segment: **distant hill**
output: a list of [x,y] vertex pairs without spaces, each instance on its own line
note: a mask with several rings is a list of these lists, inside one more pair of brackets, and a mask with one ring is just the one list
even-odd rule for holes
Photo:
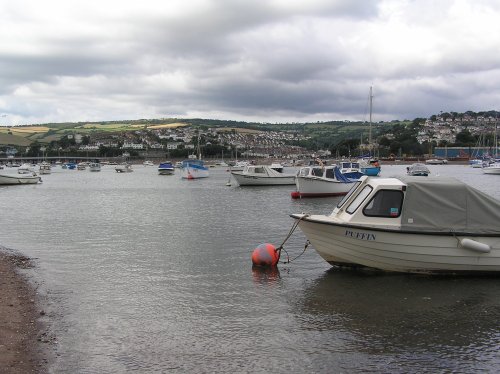
[[5,145],[23,146],[27,146],[33,142],[29,139],[23,136],[15,135],[0,131],[0,144]]
[[34,141],[41,143],[49,143],[52,141],[61,139],[65,135],[73,133],[79,133],[83,135],[99,132],[124,132],[147,128],[148,129],[171,128],[175,128],[189,125],[190,124],[177,121],[168,121],[134,120],[132,121],[90,122],[80,123],[53,123],[25,126],[0,127],[0,144],[26,146],[30,144]]
[[[248,122],[228,120],[203,119],[199,118],[187,119],[168,118],[170,119],[146,119],[117,121],[49,123],[27,126],[0,127],[0,134],[13,133],[7,137],[0,138],[0,144],[28,145],[35,141],[42,143],[48,143],[59,140],[66,135],[76,133],[87,135],[101,133],[116,133],[147,129],[174,128],[185,126],[194,126],[204,130],[211,128],[218,128],[222,131],[233,131],[248,133],[254,131],[279,131],[295,132],[309,138],[301,145],[310,148],[324,148],[328,149],[348,139],[354,139],[367,141],[369,134],[369,124],[361,121],[338,121],[303,123],[282,123]],[[395,124],[404,124],[399,121],[372,123],[372,139],[391,128]]]

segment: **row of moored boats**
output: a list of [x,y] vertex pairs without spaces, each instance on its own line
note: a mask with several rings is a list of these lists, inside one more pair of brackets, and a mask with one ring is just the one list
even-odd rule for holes
[[[254,183],[258,179],[272,178],[276,184],[296,184],[303,197],[310,193],[324,195],[344,195],[329,215],[303,213],[291,215],[319,255],[330,264],[343,267],[373,269],[391,272],[416,273],[446,273],[499,274],[500,267],[500,201],[454,178],[405,176],[390,178],[349,175],[346,169],[342,174],[343,165],[323,165],[319,163],[301,168],[297,175],[289,175],[268,165],[247,165],[241,172],[232,170],[231,175],[236,179],[246,173],[246,178],[239,179],[244,185]],[[182,177],[188,179],[208,177],[208,169],[201,160],[186,160],[181,165]],[[321,192],[317,188],[326,180],[336,184],[337,192],[326,189]],[[164,163],[158,167],[158,171],[173,172],[174,166],[170,163]],[[29,174],[18,174],[30,178],[40,178]]]

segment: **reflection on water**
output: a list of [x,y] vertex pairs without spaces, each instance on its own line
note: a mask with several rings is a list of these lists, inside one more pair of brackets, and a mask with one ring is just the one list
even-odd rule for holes
[[252,270],[253,278],[255,283],[261,285],[269,285],[280,281],[280,272],[278,266],[267,266],[265,267],[252,265]]
[[[227,187],[228,173],[215,168],[207,180],[186,181],[177,176],[160,177],[153,168],[136,166],[134,173],[119,174],[106,167],[99,173],[72,171],[55,168],[40,185],[0,187],[0,244],[37,258],[37,275],[48,298],[47,315],[57,340],[58,359],[51,370],[55,373],[188,372],[245,372],[320,373],[366,371],[387,372],[481,371],[492,372],[498,368],[499,318],[500,292],[495,279],[434,278],[376,275],[334,270],[310,247],[295,262],[272,269],[252,269],[251,252],[259,243],[268,242],[279,247],[294,223],[288,214],[301,212],[330,214],[339,198],[311,199],[291,199],[292,186],[257,188]],[[499,198],[500,189],[478,170],[459,166],[431,166],[432,173],[456,176]],[[302,252],[306,238],[297,229],[284,246],[292,259]],[[383,167],[382,175],[404,174],[405,166]]]
[[334,331],[344,336],[345,344],[341,349],[347,352],[364,352],[372,357],[368,369],[390,371],[396,370],[409,371],[417,365],[422,365],[428,370],[434,371],[443,370],[466,372],[481,370],[487,371],[500,362],[498,347],[500,343],[499,321],[500,317],[500,286],[495,278],[432,278],[404,275],[387,275],[341,271],[332,268],[305,290],[303,299],[297,302],[300,309],[298,320],[303,329],[322,331],[324,335]]

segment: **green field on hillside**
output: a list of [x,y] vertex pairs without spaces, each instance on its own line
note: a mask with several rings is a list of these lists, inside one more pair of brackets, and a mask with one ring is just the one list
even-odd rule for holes
[[0,132],[0,145],[4,145],[23,146],[27,146],[32,143],[32,140],[31,140],[26,137],[21,136],[17,135],[9,134],[6,132]]

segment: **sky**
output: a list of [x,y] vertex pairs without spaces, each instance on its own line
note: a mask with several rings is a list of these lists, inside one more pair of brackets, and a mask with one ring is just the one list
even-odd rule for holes
[[500,110],[500,2],[496,0],[157,0],[130,1],[126,0],[0,0],[0,125],[18,125],[54,122],[85,122],[152,118],[202,118],[274,123],[369,119],[369,89],[373,87],[372,121],[412,119],[447,112]]

